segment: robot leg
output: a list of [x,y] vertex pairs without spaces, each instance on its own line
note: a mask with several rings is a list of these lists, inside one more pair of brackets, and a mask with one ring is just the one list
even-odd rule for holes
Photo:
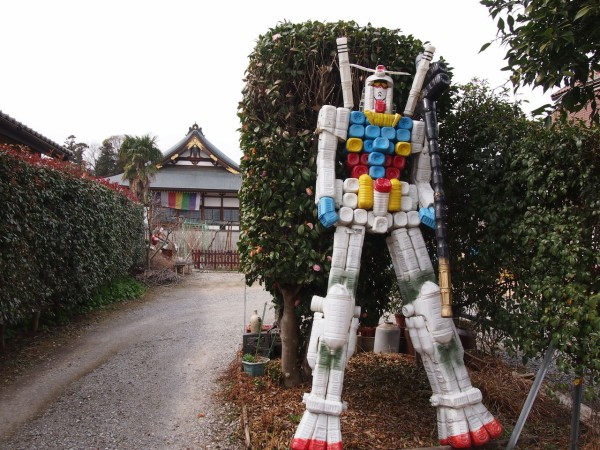
[[441,300],[439,287],[431,282],[425,282],[421,288],[418,298],[403,308],[407,324],[413,344],[421,356],[432,387],[431,404],[438,409],[438,434],[442,444],[449,444],[455,448],[468,448],[474,445],[479,446],[500,435],[502,431],[502,427],[483,405],[481,392],[472,385],[463,360],[464,351],[452,319],[441,317]]
[[400,289],[401,295],[405,303],[410,303],[414,301],[419,294],[420,288],[425,281],[435,281],[435,277],[434,270],[428,255],[422,235],[418,227],[412,227],[410,228],[399,228],[393,231],[386,240]]
[[334,236],[333,252],[328,284],[328,291],[334,284],[341,284],[346,286],[354,299],[355,296],[360,268],[360,262],[364,240],[365,232],[365,227],[360,225],[354,225],[350,227],[342,226],[337,226]]
[[341,449],[342,445],[339,416],[345,407],[341,400],[344,372],[346,365],[347,345],[333,352],[324,342],[319,344],[319,354],[313,372],[313,380],[311,393],[304,394],[303,401],[306,405],[306,409],[298,427],[291,445],[292,450],[319,449]]
[[360,308],[354,306],[354,298],[360,266],[360,260],[365,231],[365,226],[354,226],[350,227],[338,226],[335,233],[332,260],[332,268],[330,273],[327,298],[315,296],[310,307],[316,313],[309,348],[315,347],[315,338],[314,334],[318,334],[317,352],[310,352],[308,356],[313,372],[313,382],[311,392],[304,395],[303,401],[306,405],[306,409],[290,447],[295,450],[312,448],[342,449],[342,442],[339,416],[345,407],[341,399],[344,373],[348,359],[354,351],[348,345],[355,345],[355,337],[358,325],[357,318],[360,314]]
[[472,444],[480,445],[501,434],[502,429],[499,423],[482,404],[480,391],[473,387],[463,361],[464,352],[452,319],[441,317],[441,303],[439,287],[435,283],[435,275],[427,253],[420,229],[415,227],[407,229],[401,228],[393,231],[387,241],[398,280],[402,296],[406,303],[403,309],[411,339],[416,351],[421,355],[432,390],[432,405],[437,407],[438,431],[440,441],[444,444],[449,444],[456,448],[469,448]]

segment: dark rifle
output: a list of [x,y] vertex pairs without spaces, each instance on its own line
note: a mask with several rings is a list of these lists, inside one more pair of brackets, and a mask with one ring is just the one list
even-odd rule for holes
[[425,121],[427,138],[429,145],[432,175],[432,186],[434,193],[435,230],[437,245],[439,280],[442,307],[441,312],[442,317],[452,317],[452,301],[449,251],[447,242],[446,221],[446,206],[440,157],[439,152],[437,114],[436,102],[440,96],[450,86],[450,80],[447,74],[446,67],[442,62],[432,64],[426,76],[425,87],[422,92],[421,99],[421,111]]

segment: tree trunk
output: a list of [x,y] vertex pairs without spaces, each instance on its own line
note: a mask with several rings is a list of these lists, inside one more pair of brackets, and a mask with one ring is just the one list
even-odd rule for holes
[[31,329],[33,332],[37,332],[39,327],[39,323],[41,314],[41,311],[38,310],[33,313],[32,320]]
[[281,331],[282,351],[281,366],[284,377],[284,386],[289,388],[296,386],[302,381],[298,359],[299,331],[295,312],[294,299],[301,287],[299,286],[280,286],[283,297],[283,308],[280,325]]

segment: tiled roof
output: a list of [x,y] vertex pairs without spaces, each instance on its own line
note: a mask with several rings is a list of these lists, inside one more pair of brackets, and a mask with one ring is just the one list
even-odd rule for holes
[[202,131],[202,128],[195,124],[190,127],[187,135],[167,151],[161,165],[170,162],[172,156],[182,151],[185,147],[185,145],[195,137],[199,139],[206,149],[215,156],[217,162],[221,165],[226,168],[228,167],[239,173],[240,169],[239,165],[228,157],[210,142],[205,136]]
[[[241,179],[240,175],[231,173],[221,167],[191,166],[174,165],[158,171],[151,176],[150,183],[151,190],[172,190],[193,191],[238,192],[241,186]],[[122,173],[108,178],[109,181],[118,183],[125,186],[129,186],[128,180],[123,180]]]
[[[234,162],[207,140],[203,133],[201,128],[194,124],[185,137],[166,152],[161,163],[157,165],[158,170],[150,177],[150,190],[171,190],[175,191],[237,193],[241,187],[241,178],[239,165]],[[209,153],[210,158],[205,158],[210,162],[202,164],[177,163],[180,154],[184,154],[188,151],[187,147],[193,140],[200,141],[204,151]],[[123,173],[108,178],[109,181],[118,183],[125,186],[129,186],[128,180],[123,180]]]
[[[570,121],[581,120],[584,122],[589,122],[590,120],[592,110],[590,102],[583,108],[578,111],[568,113],[568,118]],[[551,99],[555,102],[555,110],[552,115],[555,121],[558,116],[560,108],[559,108],[562,98],[571,88],[568,86],[560,89],[551,95]],[[596,94],[596,98],[600,97],[600,72],[596,72],[594,77],[589,77],[587,84],[592,86]]]
[[70,159],[73,153],[59,144],[51,140],[8,115],[0,111],[0,136],[5,136],[14,141],[27,146],[33,151],[46,154],[53,156],[59,155],[65,159]]

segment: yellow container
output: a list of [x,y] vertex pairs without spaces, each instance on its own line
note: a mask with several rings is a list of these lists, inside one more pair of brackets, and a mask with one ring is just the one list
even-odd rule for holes
[[373,181],[371,177],[366,174],[362,174],[359,179],[358,202],[358,208],[361,209],[369,210],[373,208]]
[[397,155],[404,156],[409,156],[411,153],[411,144],[408,142],[397,142],[395,148],[395,152]]
[[360,152],[363,148],[363,143],[362,139],[358,138],[349,138],[346,142],[346,148],[349,152],[356,153]]
[[402,196],[401,191],[401,184],[399,180],[394,178],[390,180],[391,184],[391,187],[388,204],[388,211],[392,212],[396,212],[401,210],[401,200]]

